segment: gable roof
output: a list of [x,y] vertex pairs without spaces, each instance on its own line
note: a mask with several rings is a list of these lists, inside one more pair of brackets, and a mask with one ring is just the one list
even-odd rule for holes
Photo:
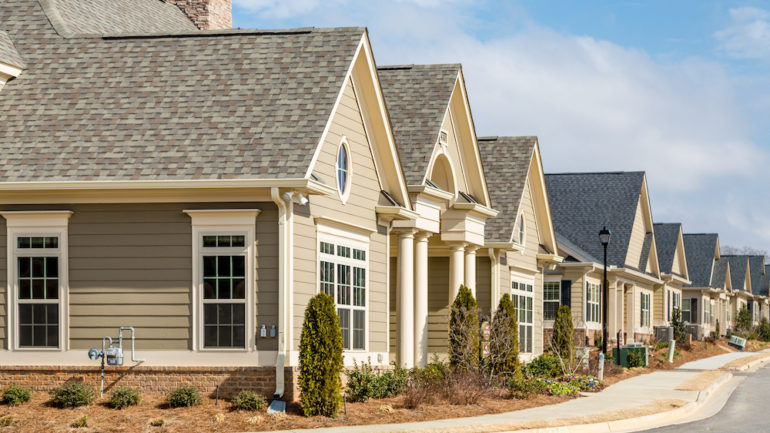
[[24,68],[25,64],[15,47],[9,35],[4,31],[0,30],[0,63],[2,63],[19,68]]
[[[611,231],[612,237],[607,249],[607,260],[609,265],[624,267],[633,226],[645,176],[644,172],[608,172],[604,173],[577,173],[545,174],[554,227],[554,230],[593,257],[603,257],[603,249],[598,237],[599,231],[605,226]],[[645,241],[649,252],[649,243]],[[640,270],[644,272],[644,266]]]
[[718,234],[713,233],[707,234],[688,234],[683,235],[687,267],[691,284],[687,287],[712,287],[712,284],[716,285],[720,284],[719,280],[712,280],[712,275],[715,265],[715,253],[718,257]]
[[478,142],[493,208],[499,211],[497,216],[486,221],[485,230],[485,240],[490,241],[510,242],[513,232],[537,141],[537,137],[479,137]]
[[752,293],[758,294],[762,284],[762,279],[765,274],[764,260],[764,256],[752,255],[748,256],[750,273]]
[[717,288],[721,288],[726,286],[727,280],[729,273],[729,260],[723,260],[722,259],[714,261],[714,267],[713,274],[711,278],[711,287]]
[[655,238],[659,262],[661,268],[661,272],[669,274],[672,273],[673,263],[682,226],[680,223],[655,223],[654,228]]
[[366,32],[364,28],[302,29],[271,31],[245,30],[145,36],[61,37],[54,32],[43,9],[33,0],[4,0],[0,6],[0,20],[29,64],[23,76],[5,85],[0,104],[0,182],[63,181],[188,180],[304,178],[342,87],[349,67]]
[[[746,274],[747,266],[749,266],[749,256],[743,255],[721,255],[722,259],[727,259],[730,263],[731,282],[734,291],[742,291],[746,280]],[[752,293],[749,290],[748,293]]]
[[40,0],[57,32],[64,35],[73,34],[156,33],[183,32],[197,31],[195,24],[176,6],[160,0]]
[[445,113],[460,72],[461,64],[438,64],[436,65],[416,65],[382,66],[378,67],[378,73],[391,120],[393,130],[407,183],[411,185],[421,185],[426,174]]

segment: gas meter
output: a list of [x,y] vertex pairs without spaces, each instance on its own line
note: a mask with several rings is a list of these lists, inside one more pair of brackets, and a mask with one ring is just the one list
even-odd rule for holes
[[105,354],[106,361],[107,365],[116,366],[123,366],[123,352],[122,347],[111,347],[106,349]]
[[101,386],[100,397],[103,393],[104,385],[104,368],[105,364],[112,366],[122,366],[124,358],[122,345],[123,339],[123,331],[131,331],[131,360],[134,362],[143,362],[143,359],[136,359],[134,353],[135,331],[133,327],[120,327],[119,332],[118,341],[114,341],[109,335],[102,339],[102,351],[93,348],[88,351],[88,355],[91,360],[96,360],[101,358]]

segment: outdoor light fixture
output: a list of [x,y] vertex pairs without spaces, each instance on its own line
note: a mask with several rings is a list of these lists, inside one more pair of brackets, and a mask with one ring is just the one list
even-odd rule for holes
[[[609,244],[611,236],[611,232],[604,226],[599,233],[599,238],[604,250],[604,259],[603,264],[604,268],[603,275],[603,289],[602,293],[603,313],[603,329],[602,352],[605,355],[607,351],[608,331],[608,305],[607,268],[607,248]],[[618,358],[620,358],[620,351],[618,348]]]

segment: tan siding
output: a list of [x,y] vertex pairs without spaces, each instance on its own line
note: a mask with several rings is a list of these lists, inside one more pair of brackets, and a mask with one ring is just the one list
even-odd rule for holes
[[683,275],[683,270],[681,266],[680,265],[680,260],[681,260],[678,248],[676,249],[673,259],[672,269],[672,273],[680,275]]
[[666,302],[667,302],[669,287],[664,285],[659,287],[658,289],[653,292],[653,303],[652,301],[653,309],[653,315],[652,319],[653,325],[658,326],[662,326],[665,319],[664,314]]
[[571,310],[574,320],[578,322],[584,322],[584,317],[585,295],[585,280],[583,276],[572,279],[571,292]]
[[[442,129],[448,132],[447,150],[452,164],[454,168],[456,178],[455,181],[459,189],[464,192],[473,193],[469,189],[467,182],[463,174],[465,170],[463,166],[463,162],[457,136],[456,137],[454,127],[450,113],[450,109],[447,109],[441,128]],[[438,130],[436,136],[438,138]]]
[[544,348],[543,329],[543,278],[541,273],[535,274],[534,289],[533,312],[533,355],[537,356],[543,353]]
[[8,287],[7,282],[7,233],[6,222],[4,218],[0,218],[0,348],[7,349],[7,341],[6,337],[7,333],[7,291]]
[[637,207],[635,218],[630,237],[626,260],[626,265],[634,268],[638,268],[640,263],[644,242],[645,234],[646,234],[644,217],[640,198]]
[[537,254],[541,243],[537,227],[537,222],[529,179],[526,183],[521,200],[520,209],[524,216],[525,224],[525,247],[523,253],[508,253],[509,260],[508,264],[518,268],[536,271],[537,265]]
[[429,353],[430,357],[433,353],[446,354],[448,345],[449,291],[449,257],[429,257],[429,293],[428,297],[429,313],[428,323]]
[[[477,256],[476,265],[476,297],[479,308],[482,314],[489,316],[497,307],[497,302],[492,302],[491,297],[491,262],[488,256]],[[478,252],[485,251],[487,250],[479,250]]]
[[293,217],[294,252],[293,315],[294,341],[292,345],[293,350],[298,350],[304,316],[304,311],[311,297],[317,293],[317,285],[316,278],[318,266],[316,255],[316,230],[312,218],[307,214],[301,214],[304,208],[295,206],[295,213]]
[[384,352],[388,350],[387,344],[388,330],[384,325],[388,319],[387,290],[388,290],[387,283],[386,268],[388,265],[388,252],[386,248],[386,235],[378,233],[373,235],[370,246],[369,263],[369,284],[370,288],[369,297],[369,350],[373,352]]

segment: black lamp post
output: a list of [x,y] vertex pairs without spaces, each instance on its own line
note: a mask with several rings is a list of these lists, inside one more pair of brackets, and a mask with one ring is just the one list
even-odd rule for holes
[[608,332],[608,301],[607,272],[607,249],[611,236],[611,232],[604,226],[602,230],[599,233],[599,238],[604,250],[604,259],[603,263],[604,267],[603,276],[603,291],[602,295],[603,307],[603,329],[602,352],[606,354],[607,350]]

